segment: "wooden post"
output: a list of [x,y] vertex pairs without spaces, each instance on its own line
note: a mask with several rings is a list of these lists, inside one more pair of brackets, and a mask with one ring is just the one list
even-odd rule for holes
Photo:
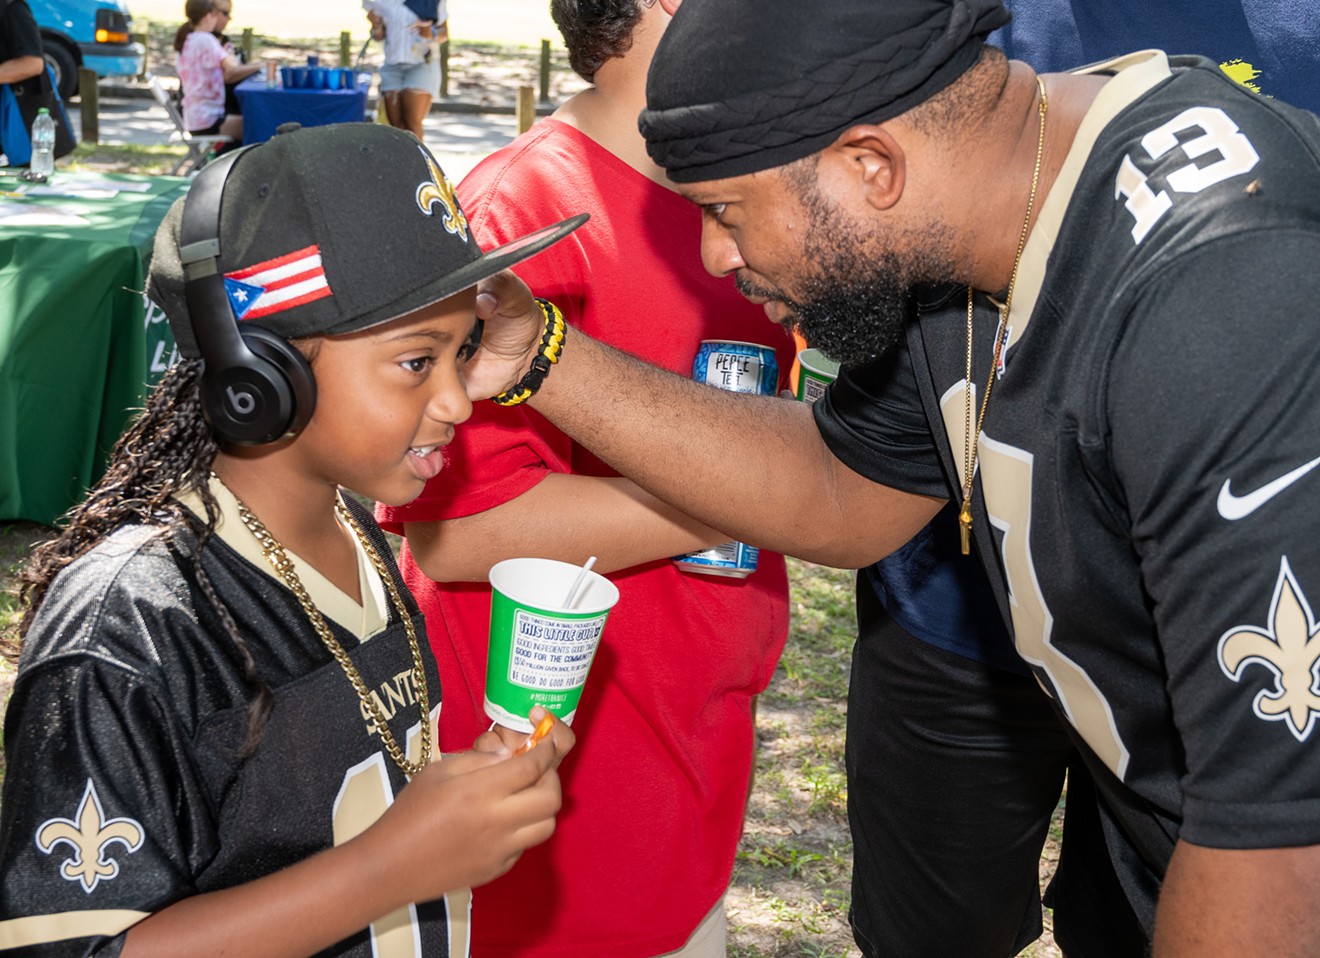
[[449,64],[450,44],[450,40],[445,40],[440,45],[439,51],[440,61],[440,96],[444,98],[449,96]]
[[249,63],[253,62],[254,39],[252,28],[244,28],[241,38],[241,48],[244,54],[243,59],[245,63]]
[[99,89],[97,83],[97,77],[94,71],[86,68],[80,68],[79,73],[80,106],[81,114],[81,142],[95,145],[99,143]]
[[519,87],[516,109],[517,129],[519,134],[526,132],[534,122],[535,112],[534,89],[529,85],[523,85]]
[[342,31],[340,35],[340,52],[339,54],[341,67],[353,67],[351,44],[351,35],[349,31]]
[[541,42],[540,71],[540,101],[547,104],[549,100],[551,53],[551,47],[550,40],[544,38]]
[[131,40],[142,45],[144,49],[143,64],[142,68],[138,75],[138,80],[143,80],[149,72],[149,67],[148,63],[150,47],[149,42],[149,37],[147,33],[132,33]]

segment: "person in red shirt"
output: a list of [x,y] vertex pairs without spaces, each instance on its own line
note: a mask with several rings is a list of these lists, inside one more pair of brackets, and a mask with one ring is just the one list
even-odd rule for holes
[[[407,535],[401,566],[424,612],[447,692],[441,745],[457,744],[490,725],[482,706],[491,593],[485,577],[492,563],[513,556],[547,556],[581,564],[592,554],[620,589],[574,720],[576,758],[562,769],[566,805],[553,838],[504,878],[481,889],[473,901],[474,952],[493,958],[624,958],[665,954],[725,955],[723,897],[731,876],[753,767],[753,699],[770,680],[788,631],[787,580],[783,556],[761,551],[757,570],[744,579],[680,571],[670,557],[723,543],[730,537],[664,506],[525,407],[479,403],[443,470],[415,503],[379,512],[386,527]],[[519,233],[521,223],[587,210],[590,221],[519,276],[562,309],[571,326],[685,376],[703,339],[750,341],[775,347],[782,387],[795,355],[793,340],[725,281],[707,275],[698,256],[701,212],[669,188],[662,173],[647,157],[637,126],[649,58],[677,3],[612,3],[621,19],[605,25],[559,0],[551,5],[576,71],[594,84],[474,170],[457,188],[476,234],[483,243]]]

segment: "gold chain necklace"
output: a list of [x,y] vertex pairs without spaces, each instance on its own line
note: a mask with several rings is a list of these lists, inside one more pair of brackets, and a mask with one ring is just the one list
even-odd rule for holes
[[415,763],[409,761],[392,733],[380,708],[348,654],[332,633],[324,617],[315,606],[296,573],[292,561],[283,547],[239,498],[235,495],[241,520],[257,540],[267,560],[298,600],[318,636],[340,665],[372,719],[390,758],[411,778],[430,763],[432,746],[428,687],[418,637],[407,609],[398,590],[381,557],[340,499],[336,503],[336,513],[347,523],[364,549],[386,588],[407,632],[412,660],[412,670],[421,717],[420,730],[420,759]]
[[991,368],[974,431],[972,427],[973,394],[972,389],[973,323],[974,291],[969,284],[967,294],[966,372],[965,377],[965,412],[963,497],[959,517],[960,546],[963,555],[970,555],[972,517],[971,506],[974,473],[979,449],[979,441],[991,391],[1002,356],[1005,337],[1005,328],[1010,310],[1018,270],[1025,246],[1039,180],[1045,139],[1047,100],[1043,79],[1037,74],[1036,81],[1040,95],[1038,144],[1026,213],[1023,222],[1005,301],[999,308],[999,318]]

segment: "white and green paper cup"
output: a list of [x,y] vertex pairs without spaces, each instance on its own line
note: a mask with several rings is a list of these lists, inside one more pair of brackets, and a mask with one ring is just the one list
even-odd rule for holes
[[828,358],[818,350],[810,348],[801,351],[798,355],[799,367],[796,399],[812,404],[821,397],[830,383],[834,381],[839,371],[839,364]]
[[541,705],[562,721],[571,724],[609,612],[619,599],[618,588],[602,575],[588,570],[569,608],[564,604],[583,567],[539,557],[502,560],[491,568],[492,599],[484,709],[488,717],[506,727],[531,733],[533,728],[527,714],[534,705]]

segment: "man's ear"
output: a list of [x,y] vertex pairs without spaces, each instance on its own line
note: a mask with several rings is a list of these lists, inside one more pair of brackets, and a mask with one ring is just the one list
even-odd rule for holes
[[659,3],[663,10],[672,17],[683,0],[659,0]]
[[826,152],[842,164],[843,171],[848,175],[856,178],[868,203],[878,210],[889,209],[901,199],[905,187],[906,155],[886,125],[860,124],[845,129]]

